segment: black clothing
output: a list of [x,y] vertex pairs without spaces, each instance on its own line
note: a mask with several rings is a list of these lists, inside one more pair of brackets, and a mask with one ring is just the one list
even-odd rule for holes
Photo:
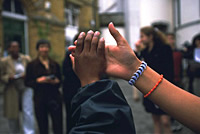
[[[147,63],[149,67],[150,67],[154,70],[160,74],[163,74],[165,78],[171,82],[173,81],[174,70],[173,67],[173,56],[172,51],[169,45],[161,44],[155,44],[151,52],[148,52],[148,48],[147,48],[143,51],[142,52],[142,56]],[[155,114],[166,114],[160,108],[147,98],[144,98],[143,104],[144,104],[146,111]]]
[[189,78],[189,82],[188,91],[193,94],[194,94],[193,83],[193,82],[195,78],[196,77],[200,77],[200,63],[196,62],[194,58],[194,54],[195,48],[194,46],[190,46],[186,49],[188,49],[187,52],[184,53],[184,58],[186,58],[188,63],[187,72],[187,74]]
[[66,121],[67,119],[66,123],[67,127],[67,133],[69,132],[72,126],[70,125],[72,124],[71,121],[71,112],[70,114],[71,108],[71,101],[74,96],[78,91],[78,90],[81,86],[80,80],[79,79],[76,75],[74,71],[73,72],[72,64],[71,60],[69,56],[72,53],[68,51],[67,52],[65,58],[63,62],[63,67],[62,65],[64,78],[63,85],[63,93],[65,105],[67,118]]
[[188,45],[187,50],[188,51],[184,52],[183,53],[184,58],[191,60],[194,60],[194,51],[195,47],[191,46],[189,46]]
[[132,114],[131,109],[126,100],[117,83],[113,81],[109,80],[101,80],[91,84],[87,85],[84,87],[80,88],[78,92],[74,97],[72,101],[72,114],[73,126],[70,132],[70,134],[123,134],[135,134],[135,129]]
[[[25,85],[33,88],[34,90],[34,100],[35,112],[39,128],[40,134],[48,134],[48,114],[50,113],[52,120],[53,126],[53,130],[55,134],[61,134],[63,133],[62,122],[62,100],[61,95],[59,91],[59,89],[61,81],[61,77],[60,68],[58,64],[54,61],[50,59],[49,60],[49,69],[46,69],[44,65],[42,64],[38,58],[28,64],[26,71]],[[60,83],[56,84],[42,83],[38,83],[37,84],[36,79],[42,76],[48,76],[52,75],[56,77],[60,80]]]
[[162,46],[161,44],[157,45],[155,44],[151,52],[148,52],[148,48],[147,48],[143,51],[142,52],[142,56],[147,63],[149,67],[150,67],[154,70],[160,74],[163,74],[165,78],[171,82],[173,81],[173,74],[174,76],[173,69],[173,56],[172,51],[170,47],[171,46],[165,45],[163,44]]

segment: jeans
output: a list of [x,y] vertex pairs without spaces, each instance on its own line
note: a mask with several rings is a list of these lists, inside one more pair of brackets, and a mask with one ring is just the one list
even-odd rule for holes
[[[33,92],[31,88],[27,88],[23,91],[22,96],[22,120],[23,118],[22,123],[22,130],[24,134],[35,134],[34,118],[33,105],[33,99],[32,101],[33,96]],[[9,124],[10,132],[13,134],[13,133],[16,134],[20,133],[20,128],[19,121],[20,123],[19,119],[9,119]]]

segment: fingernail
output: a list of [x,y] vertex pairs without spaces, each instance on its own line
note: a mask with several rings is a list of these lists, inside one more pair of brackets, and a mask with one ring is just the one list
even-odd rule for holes
[[98,31],[97,30],[94,34],[94,36],[99,36],[100,32]]
[[100,41],[105,41],[104,37],[102,37],[101,36]]
[[109,23],[112,24],[114,27],[114,23],[112,22]]
[[79,36],[80,37],[84,36],[85,33],[83,32],[81,32]]
[[77,42],[77,40],[75,40],[74,43],[75,45]]
[[94,33],[91,29],[90,31],[89,29],[88,34],[93,34]]

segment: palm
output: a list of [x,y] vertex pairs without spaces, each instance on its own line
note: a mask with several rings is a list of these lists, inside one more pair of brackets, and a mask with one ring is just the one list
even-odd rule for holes
[[136,59],[132,50],[129,46],[125,40],[124,40],[120,42],[119,41],[117,46],[110,45],[106,46],[106,56],[107,64],[106,73],[111,76],[123,78],[126,78],[130,73],[130,71],[132,71],[130,67],[132,67],[133,64]]
[[[105,49],[105,55],[107,67],[106,68],[106,73],[111,76],[116,77],[118,77],[127,80],[131,78],[131,76],[135,70],[132,70],[140,63],[132,49],[130,47],[128,43],[120,34],[115,28],[113,24],[109,24],[109,29],[111,34],[114,38],[116,40],[117,44],[116,46],[112,45],[107,45]],[[74,51],[75,47],[72,47],[68,50]],[[71,55],[72,61],[73,59]]]

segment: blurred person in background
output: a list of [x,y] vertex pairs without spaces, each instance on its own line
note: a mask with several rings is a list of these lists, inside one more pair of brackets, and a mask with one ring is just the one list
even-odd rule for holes
[[[66,111],[66,118],[67,133],[69,132],[72,126],[71,115],[71,101],[74,96],[78,91],[78,90],[81,86],[80,80],[79,79],[76,75],[72,67],[72,63],[69,55],[72,53],[67,49],[65,57],[63,61],[63,63],[62,68],[64,77],[63,84],[63,92],[64,100]],[[74,41],[77,40],[78,36],[78,34],[74,37]]]
[[174,71],[174,75],[173,82],[175,85],[180,87],[183,88],[182,85],[182,75],[183,77],[182,72],[183,72],[182,67],[182,52],[176,48],[175,39],[175,35],[172,33],[168,33],[166,34],[167,38],[167,43],[171,48],[173,52],[173,59]]
[[[183,74],[182,63],[182,52],[176,48],[176,43],[175,34],[173,33],[167,33],[166,35],[168,44],[171,48],[173,52],[173,60],[174,70],[174,74],[173,83],[177,86],[183,88],[182,79],[183,75],[182,72]],[[171,120],[172,130],[173,132],[180,131],[182,129],[182,125],[179,122],[175,121],[172,117]]]
[[32,94],[33,94],[31,89],[26,87],[24,84],[25,73],[25,69],[27,65],[31,60],[29,56],[26,56],[20,53],[20,46],[18,42],[16,41],[11,41],[8,46],[8,50],[9,54],[8,56],[2,59],[3,68],[2,71],[2,80],[5,84],[4,97],[4,116],[9,119],[9,124],[10,132],[13,133],[20,133],[20,122],[19,118],[20,113],[18,112],[22,111],[22,119],[23,117],[22,125],[23,133],[26,134],[33,134],[35,133],[34,122],[33,105],[32,98]]
[[[147,26],[140,29],[140,39],[142,43],[147,47],[142,51],[141,56],[148,65],[149,66],[156,71],[161,74],[168,80],[172,82],[173,80],[173,57],[171,48],[167,44],[166,36],[160,31],[156,28],[150,27],[151,26]],[[154,133],[159,134],[161,133],[163,127],[164,133],[170,134],[171,132],[170,118],[167,114],[151,101],[147,98],[144,98],[143,103],[146,111],[152,114],[152,116],[154,124]]]
[[34,88],[34,101],[35,113],[37,121],[39,128],[39,133],[42,134],[48,134],[48,122],[49,124],[48,118],[49,113],[52,120],[52,122],[53,130],[54,134],[62,134],[63,132],[62,111],[62,99],[61,95],[59,91],[59,88],[61,84],[61,76],[60,67],[58,63],[50,58],[49,56],[49,52],[51,47],[51,45],[49,41],[44,39],[42,39],[37,42],[36,47],[36,48],[38,52],[38,57],[28,64],[27,68],[26,69],[26,73],[25,84],[30,87]]
[[2,78],[3,65],[1,60],[1,56],[0,58],[0,93],[2,93],[4,89],[5,84],[3,83]]
[[194,36],[192,41],[192,45],[187,47],[185,50],[184,55],[184,59],[185,57],[188,61],[188,67],[187,72],[189,79],[189,86],[188,88],[190,93],[194,93],[193,84],[194,78],[196,77],[200,77],[200,33],[199,33],[195,35]]

